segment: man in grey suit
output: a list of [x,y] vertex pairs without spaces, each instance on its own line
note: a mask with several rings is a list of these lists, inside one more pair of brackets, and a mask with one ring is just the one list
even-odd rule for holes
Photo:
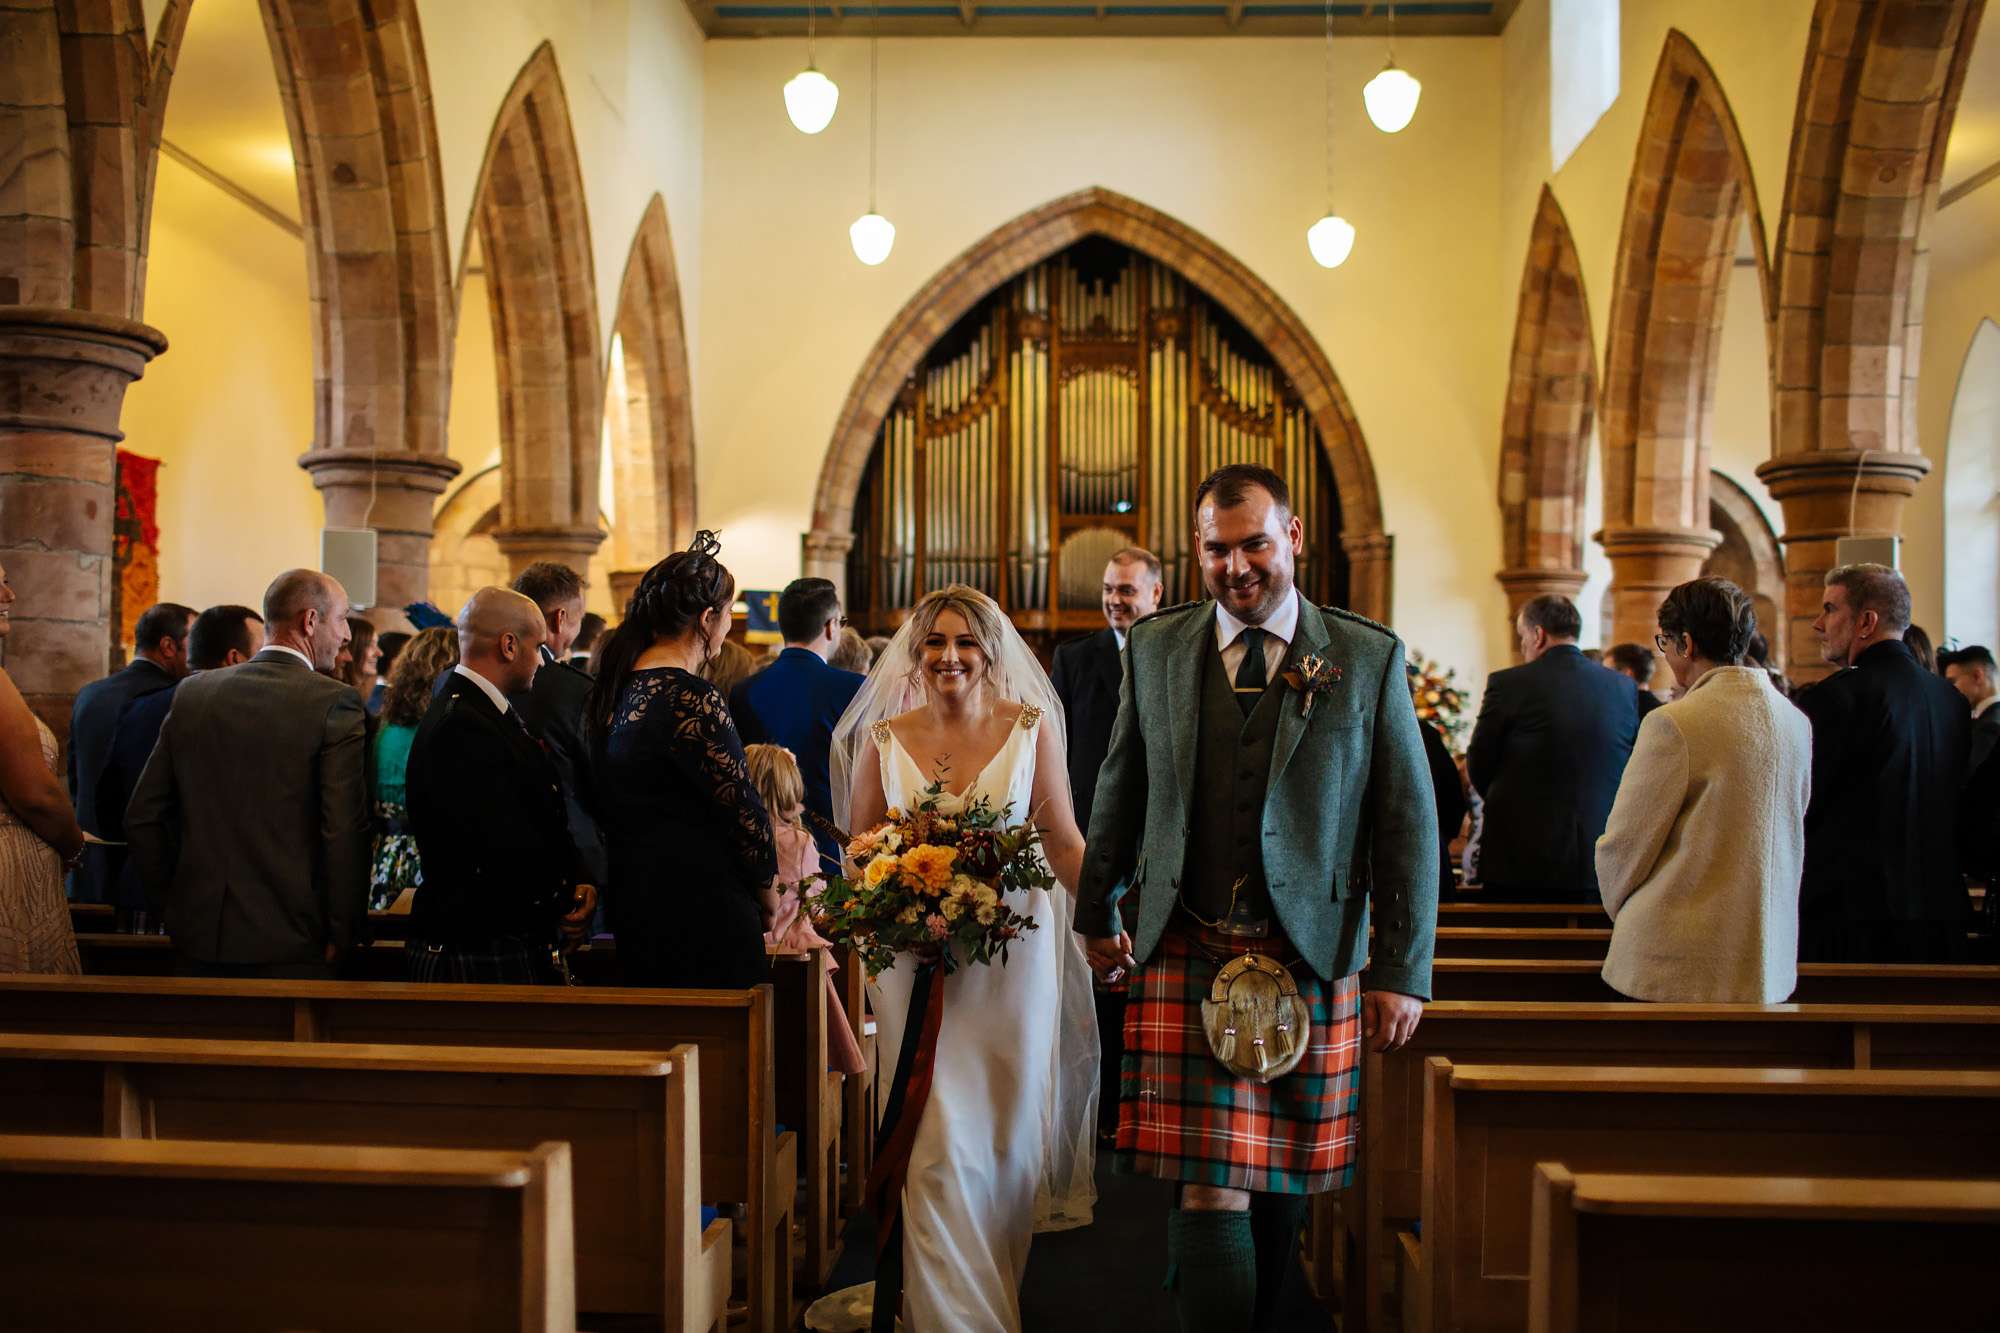
[[[1429,992],[1439,857],[1433,792],[1398,638],[1370,620],[1305,603],[1293,583],[1304,534],[1282,477],[1262,467],[1229,465],[1198,488],[1195,529],[1204,581],[1213,598],[1140,620],[1128,636],[1118,714],[1095,796],[1075,920],[1094,969],[1109,980],[1131,970],[1116,1168],[1180,1182],[1168,1230],[1170,1270],[1183,1329],[1270,1329],[1309,1195],[1345,1186],[1353,1170],[1360,1044],[1389,1050],[1409,1040]],[[1222,969],[1247,952],[1286,966],[1309,1021],[1301,1063],[1275,1079],[1238,1076],[1209,1051],[1201,1007]],[[1120,900],[1137,890],[1137,922],[1121,919]],[[1299,1037],[1289,1026],[1269,1032],[1277,1047]]]
[[161,903],[183,974],[234,977],[328,977],[364,926],[371,840],[365,771],[365,710],[357,692],[326,675],[349,638],[347,595],[337,580],[302,568],[280,575],[265,592],[266,648],[233,670],[202,673],[182,682],[128,808],[125,828],[147,888]]

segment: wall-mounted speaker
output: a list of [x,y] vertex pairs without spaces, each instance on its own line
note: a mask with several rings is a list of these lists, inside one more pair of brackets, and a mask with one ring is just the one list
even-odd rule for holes
[[339,581],[347,593],[351,606],[357,610],[373,607],[377,596],[377,532],[367,528],[325,527],[321,535],[321,570]]
[[1899,568],[1900,537],[1892,536],[1882,537],[1841,537],[1836,542],[1836,563],[1841,566],[1862,563],[1878,564],[1893,569]]

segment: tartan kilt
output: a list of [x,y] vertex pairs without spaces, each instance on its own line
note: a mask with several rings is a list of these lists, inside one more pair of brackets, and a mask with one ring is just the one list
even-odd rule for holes
[[562,979],[549,960],[549,946],[515,938],[503,938],[434,947],[415,940],[405,945],[406,981],[422,983],[490,984],[562,984]]
[[1287,1194],[1315,1194],[1348,1186],[1356,1155],[1361,1038],[1359,977],[1322,981],[1301,962],[1290,967],[1311,1016],[1311,1037],[1305,1057],[1292,1072],[1266,1085],[1234,1076],[1210,1053],[1200,1011],[1219,966],[1194,945],[1225,954],[1259,951],[1284,960],[1293,952],[1281,936],[1249,941],[1178,921],[1170,926],[1152,957],[1134,974],[1125,1018],[1115,1170],[1208,1186]]

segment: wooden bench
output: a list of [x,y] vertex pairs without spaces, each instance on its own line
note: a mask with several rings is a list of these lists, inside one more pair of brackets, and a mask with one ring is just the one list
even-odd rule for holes
[[776,1134],[771,989],[728,991],[90,977],[0,976],[0,1031],[458,1046],[519,1046],[612,1051],[662,1051],[684,1042],[700,1049],[700,1199],[743,1205],[745,1297],[759,1329],[783,1326],[792,1298],[794,1197],[799,1151],[796,1133]]
[[[1356,1333],[1384,1316],[1399,1234],[1420,1215],[1426,1059],[1436,1056],[1461,1064],[1645,1067],[1772,1067],[1838,1069],[2000,1069],[2000,1007],[1904,1006],[1691,1006],[1626,1003],[1581,1005],[1440,1002],[1429,1005],[1411,1041],[1397,1052],[1363,1054],[1360,1159],[1354,1186],[1344,1196],[1320,1195],[1313,1213],[1310,1244],[1316,1272],[1345,1273],[1344,1292],[1351,1293],[1345,1333]],[[1337,1196],[1343,1227],[1335,1223],[1331,1204]]]
[[1596,928],[1608,928],[1610,920],[1600,903],[1487,903],[1466,898],[1438,904],[1437,919],[1438,926]]
[[842,1212],[850,1216],[864,1208],[867,1178],[872,1167],[876,1122],[875,1074],[879,1067],[874,1020],[868,1014],[866,965],[845,945],[836,945],[832,954],[839,967],[842,1019],[847,1023],[860,1048],[865,1065],[863,1074],[846,1080],[843,1095],[843,1149],[848,1169],[842,1187]]
[[386,1325],[437,1330],[573,1333],[576,1323],[569,1147],[549,1142],[524,1152],[0,1136],[0,1324],[41,1329],[186,1328],[247,1333],[278,1328],[373,1331]]
[[1991,1279],[1993,1253],[2000,1242],[2000,1182],[1573,1173],[1559,1164],[1543,1163],[1535,1171],[1528,1329],[1533,1333],[1682,1333],[1755,1333],[1792,1327],[1823,1333],[1874,1333],[1886,1329],[1992,1329],[2000,1326],[2000,1296]]
[[1459,1066],[1433,1056],[1427,1063],[1421,1247],[1408,1250],[1416,1270],[1405,1276],[1406,1333],[1515,1333],[1527,1323],[1532,1177],[1537,1162],[1560,1161],[1576,1172],[1629,1171],[1947,1179],[2000,1173],[2000,1140],[1991,1131],[2000,1106],[2000,1071],[1568,1068],[1489,1065]]
[[825,1285],[841,1253],[839,1196],[842,1147],[843,1076],[829,1069],[830,1024],[847,1021],[829,1004],[829,954],[823,948],[803,954],[773,954],[771,971],[774,1006],[775,1097],[777,1122],[798,1127],[804,1173],[803,1195],[804,1269],[810,1287]]
[[700,1228],[697,1160],[699,1055],[691,1045],[648,1053],[0,1034],[0,1132],[178,1139],[522,1150],[544,1142],[567,1142],[571,1150],[577,1306],[593,1312],[650,1316],[690,1333],[719,1328],[726,1318],[730,1227],[722,1221]]
[[1436,958],[1527,959],[1562,959],[1593,960],[1601,966],[1608,950],[1611,934],[1610,928],[1562,927],[1502,927],[1459,925],[1440,925],[1435,932],[1435,954]]
[[[2000,965],[1802,964],[1791,1002],[1809,1004],[2000,1004]],[[1601,963],[1589,960],[1478,959],[1438,958],[1433,969],[1433,993],[1436,1000],[1484,1000],[1586,1003],[1625,1000],[1600,979]]]

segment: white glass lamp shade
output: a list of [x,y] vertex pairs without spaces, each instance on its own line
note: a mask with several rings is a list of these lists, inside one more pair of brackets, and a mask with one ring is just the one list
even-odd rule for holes
[[1355,228],[1343,218],[1330,212],[1309,228],[1307,235],[1309,249],[1315,261],[1323,267],[1330,269],[1336,268],[1346,261],[1352,251],[1356,236]]
[[1416,78],[1398,67],[1392,61],[1364,87],[1363,94],[1367,114],[1375,126],[1384,133],[1398,133],[1410,123],[1417,109],[1421,93],[1421,84]]
[[857,219],[850,227],[850,240],[857,258],[866,265],[875,266],[884,262],[891,252],[895,238],[895,227],[879,213],[870,212]]
[[787,115],[797,129],[808,135],[819,133],[826,128],[835,114],[839,93],[837,84],[815,69],[809,68],[796,75],[785,84],[783,92]]

